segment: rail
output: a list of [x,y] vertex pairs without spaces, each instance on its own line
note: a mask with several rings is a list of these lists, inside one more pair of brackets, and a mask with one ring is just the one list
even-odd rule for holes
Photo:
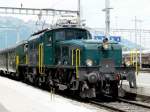
[[[150,111],[150,105],[142,104],[142,103],[134,102],[134,101],[129,101],[130,100],[122,99],[122,98],[113,99],[112,97],[108,97],[108,99],[106,97],[105,100],[107,99],[107,100],[109,99],[109,101],[104,101],[104,100],[101,100],[99,99],[99,100],[90,100],[89,103],[102,107],[109,109],[109,110],[117,111],[117,112],[149,112]],[[113,100],[112,100],[113,99]]]

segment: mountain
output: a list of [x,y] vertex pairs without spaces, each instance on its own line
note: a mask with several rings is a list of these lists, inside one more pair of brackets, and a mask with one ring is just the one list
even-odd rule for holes
[[23,20],[13,17],[4,17],[0,16],[0,49],[3,48],[10,47],[15,45],[17,41],[17,37],[19,33],[19,41],[25,40],[29,38],[31,34],[38,30],[39,28],[40,27],[35,24],[35,21],[31,21],[25,22]]
[[[15,46],[15,45],[17,41],[17,39],[18,33],[20,38],[19,41],[25,40],[29,38],[31,34],[39,30],[40,28],[41,30],[41,26],[37,26],[35,21],[31,21],[25,22],[23,20],[13,17],[6,17],[0,16],[0,49],[8,47]],[[135,48],[139,48],[140,46],[135,44],[130,41],[126,39],[121,39],[120,45],[121,44],[123,46],[123,50],[130,50]],[[103,38],[104,36],[102,34],[98,33],[98,35],[96,34],[94,32],[93,37],[99,38]],[[50,25],[46,24],[45,27],[47,27]],[[95,36],[97,35],[97,37]]]

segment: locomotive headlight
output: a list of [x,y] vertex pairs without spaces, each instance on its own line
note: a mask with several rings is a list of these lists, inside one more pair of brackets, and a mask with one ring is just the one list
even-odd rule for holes
[[87,59],[86,62],[87,66],[92,66],[93,65],[93,61],[91,59]]
[[105,43],[104,42],[103,47],[105,50],[109,48],[109,44]]
[[131,64],[130,61],[126,61],[125,63],[127,67],[128,65],[128,67],[132,65]]

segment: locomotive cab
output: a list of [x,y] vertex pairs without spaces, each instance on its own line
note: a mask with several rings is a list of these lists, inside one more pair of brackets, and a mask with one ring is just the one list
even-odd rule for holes
[[[71,28],[73,29],[67,28],[62,29],[64,28],[55,30],[54,34],[55,36],[54,40],[55,46],[55,64],[59,67],[65,68],[65,69],[73,72],[73,74],[71,79],[70,84],[74,83],[74,86],[69,88],[72,90],[80,90],[80,96],[82,97],[86,97],[91,98],[96,96],[96,94],[103,93],[103,94],[107,94],[115,96],[118,96],[118,86],[121,79],[122,81],[125,76],[127,79],[128,70],[122,70],[121,65],[122,67],[122,50],[121,45],[115,42],[110,41],[109,42],[107,38],[102,41],[94,40],[91,39],[91,35],[90,34],[87,30],[79,28]],[[127,73],[124,77],[123,73],[125,72]],[[72,81],[72,78],[73,78],[74,81]]]

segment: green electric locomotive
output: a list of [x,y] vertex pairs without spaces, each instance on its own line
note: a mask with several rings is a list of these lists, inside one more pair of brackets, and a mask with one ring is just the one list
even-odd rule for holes
[[30,39],[16,46],[16,47],[0,51],[0,69],[1,73],[11,75],[21,80],[29,82],[39,86],[50,87],[60,90],[65,90],[72,91],[76,94],[83,98],[91,98],[95,97],[100,94],[106,94],[111,95],[114,97],[118,97],[118,87],[121,80],[126,80],[130,79],[131,86],[136,87],[134,68],[130,67],[126,67],[122,65],[122,50],[121,45],[115,42],[110,41],[106,39],[102,40],[104,41],[93,40],[91,34],[87,29],[79,27],[58,27],[60,28],[46,29],[36,33],[32,34]]

